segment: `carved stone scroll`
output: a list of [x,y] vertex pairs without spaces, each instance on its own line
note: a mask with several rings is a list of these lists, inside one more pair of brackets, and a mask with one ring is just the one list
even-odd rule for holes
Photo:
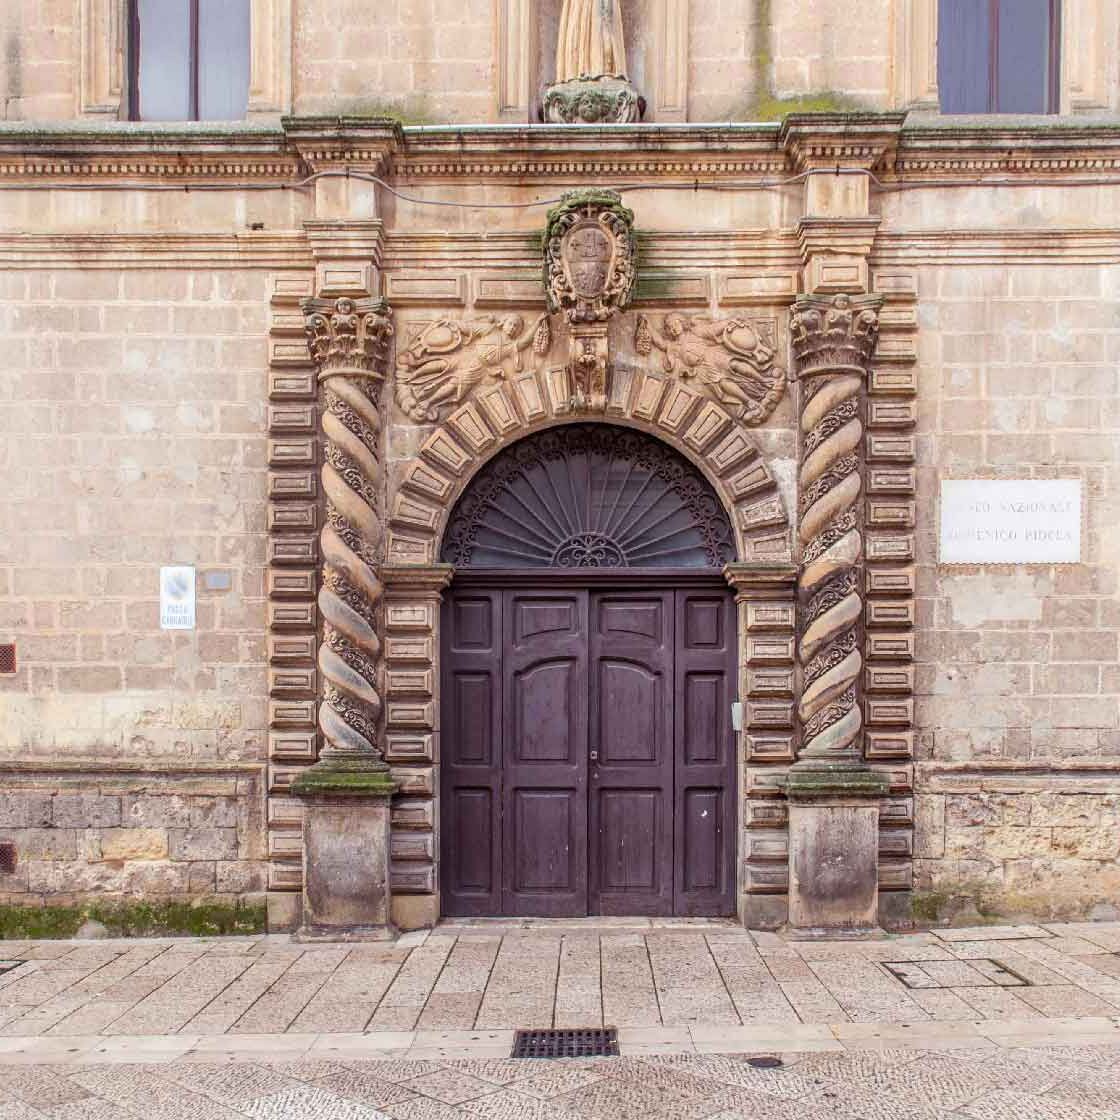
[[806,297],[795,303],[791,321],[793,351],[801,386],[799,501],[799,536],[803,552],[799,588],[802,615],[799,631],[799,655],[804,677],[799,709],[803,732],[800,760],[857,763],[862,760],[862,644],[864,542],[862,530],[864,399],[868,365],[877,340],[879,298],[839,295],[826,299]]
[[310,348],[325,395],[322,429],[324,440],[323,486],[326,499],[326,519],[321,535],[323,578],[318,597],[324,630],[318,660],[322,681],[319,723],[324,739],[320,762],[388,773],[377,738],[382,706],[378,680],[381,651],[376,615],[383,591],[378,571],[383,540],[383,524],[379,510],[381,418],[379,404],[393,330],[388,307],[380,300],[310,299],[303,302]]
[[644,316],[639,316],[635,333],[635,347],[639,355],[648,356],[657,351],[664,371],[704,390],[745,424],[755,426],[765,422],[780,402],[786,387],[786,372],[775,364],[774,324],[772,320],[748,320],[741,317],[720,318],[671,312],[655,324]]

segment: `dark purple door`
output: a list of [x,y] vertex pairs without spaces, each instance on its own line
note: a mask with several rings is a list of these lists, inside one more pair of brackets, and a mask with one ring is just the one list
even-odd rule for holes
[[443,910],[448,916],[719,915],[734,913],[735,754],[729,707],[735,698],[734,606],[730,593],[720,588],[651,588],[620,578],[617,588],[502,589],[458,583],[445,606],[441,748],[441,834]]
[[591,599],[591,728],[589,760],[593,849],[590,855],[592,912],[611,915],[671,915],[673,911],[673,855],[674,705],[673,700],[674,592],[596,592]]

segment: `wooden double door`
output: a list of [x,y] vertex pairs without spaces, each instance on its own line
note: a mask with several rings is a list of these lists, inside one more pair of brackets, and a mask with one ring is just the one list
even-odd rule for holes
[[459,581],[444,605],[441,746],[441,881],[443,913],[450,916],[723,915],[734,913],[736,772],[731,706],[735,698],[735,619],[732,595],[714,582],[659,587],[652,572],[639,583],[506,587]]

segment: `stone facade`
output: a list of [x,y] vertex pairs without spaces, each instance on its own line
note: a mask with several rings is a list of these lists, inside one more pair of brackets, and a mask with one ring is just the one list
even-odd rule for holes
[[[882,921],[972,913],[1083,916],[1120,895],[1120,374],[1120,128],[1085,116],[1116,109],[1117,15],[1105,3],[1071,2],[1064,29],[1114,48],[1065,54],[1063,117],[1039,122],[890,112],[937,100],[930,3],[810,6],[815,18],[738,0],[624,6],[631,74],[653,124],[780,114],[791,97],[872,110],[680,129],[472,128],[534,120],[559,6],[542,0],[399,1],[363,24],[341,5],[255,1],[250,125],[120,125],[119,4],[8,5],[0,99],[0,314],[7,367],[0,398],[5,488],[0,496],[0,643],[15,643],[17,672],[0,676],[0,839],[16,843],[16,871],[0,875],[0,902],[40,903],[92,896],[267,897],[278,929],[296,924],[303,881],[303,804],[292,789],[320,755],[364,726],[396,783],[387,838],[395,922],[420,927],[439,918],[440,595],[451,577],[438,549],[451,509],[478,468],[525,434],[572,420],[602,419],[653,433],[700,466],[733,517],[742,727],[738,907],[752,926],[785,922],[791,885],[787,771],[838,737],[878,784],[878,894]],[[1077,478],[1086,492],[1083,563],[1065,566],[952,567],[938,564],[938,486],[942,478]],[[614,187],[635,217],[637,268],[631,303],[580,336],[541,284],[544,200],[587,187]],[[384,388],[361,425],[323,346],[308,348],[306,314],[336,314],[342,300],[386,316]],[[874,329],[857,373],[831,397],[813,396],[808,313],[823,331]],[[159,630],[158,567],[173,562],[198,568],[198,629]],[[609,374],[600,393],[579,389],[576,336]],[[387,110],[461,127],[435,130],[375,118]],[[819,473],[809,460],[842,429],[842,446]],[[371,571],[364,598],[352,596],[353,555]],[[838,608],[824,646],[811,627]],[[345,632],[355,608],[373,630]],[[360,661],[369,695],[347,674]]]

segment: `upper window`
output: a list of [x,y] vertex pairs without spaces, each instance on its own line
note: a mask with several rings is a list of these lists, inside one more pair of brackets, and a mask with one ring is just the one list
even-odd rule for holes
[[134,120],[170,121],[243,119],[247,113],[250,65],[250,0],[129,0],[130,72],[129,117]]
[[941,110],[945,113],[988,113],[1039,114],[1059,112],[1059,74],[1060,0],[938,0],[938,84]]

